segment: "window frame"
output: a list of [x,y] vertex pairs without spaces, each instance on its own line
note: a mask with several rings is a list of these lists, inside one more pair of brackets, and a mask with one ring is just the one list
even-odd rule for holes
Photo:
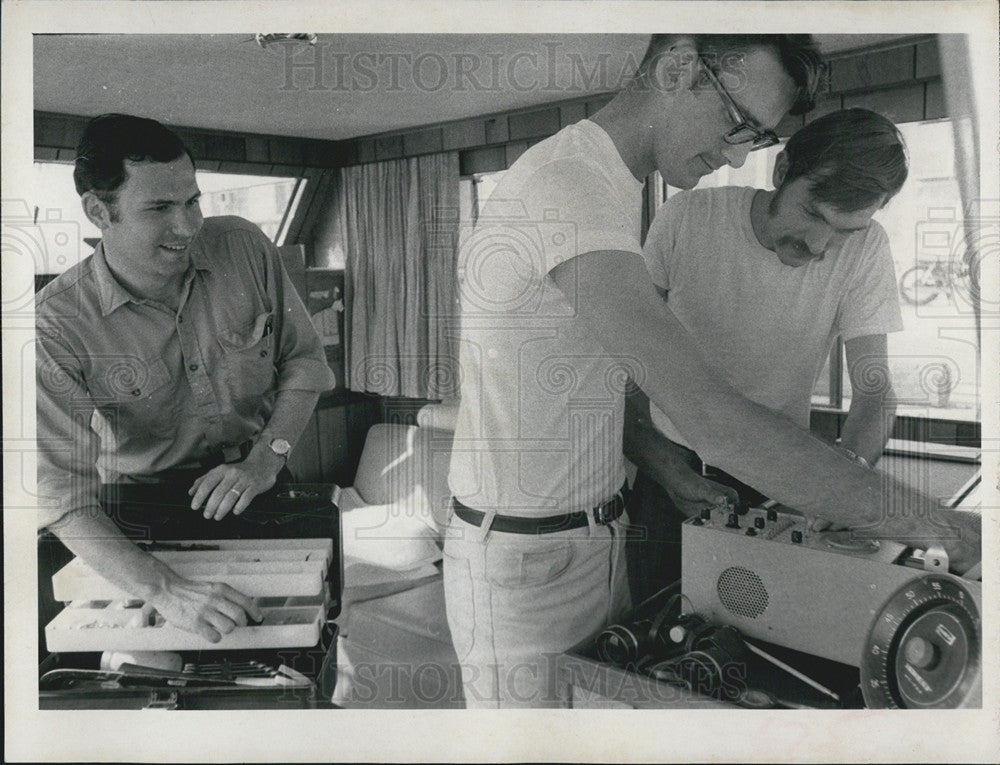
[[[262,168],[236,168],[212,169],[200,166],[195,160],[196,177],[199,173],[234,176],[245,176],[264,179],[271,178],[278,180],[291,180],[295,182],[287,204],[281,216],[279,225],[272,240],[276,246],[296,243],[287,241],[297,212],[307,195],[310,178],[305,168],[300,168],[295,172],[281,175],[272,173],[261,172]],[[73,166],[73,160],[63,159],[42,158],[35,156],[32,164]],[[40,189],[35,189],[36,205],[34,212],[37,216],[38,208],[37,203],[41,201]],[[87,243],[81,237],[81,244]]]

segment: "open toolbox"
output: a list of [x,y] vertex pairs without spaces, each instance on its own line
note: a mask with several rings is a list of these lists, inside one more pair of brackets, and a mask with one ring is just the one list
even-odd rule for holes
[[[343,568],[339,510],[331,500],[332,486],[321,484],[285,484],[257,497],[243,515],[210,522],[190,510],[186,487],[112,485],[101,499],[106,511],[136,544],[192,580],[223,582],[254,598],[264,617],[260,623],[238,627],[216,643],[170,626],[155,610],[111,584],[49,536],[40,539],[40,602],[41,652],[39,697],[42,708],[283,708],[289,705],[313,708],[328,703],[336,683],[336,619],[341,607]],[[140,660],[117,668],[107,666],[108,656],[138,655],[183,656],[183,672],[153,671]]]
[[264,617],[261,624],[238,626],[215,644],[198,635],[169,626],[159,614],[112,585],[76,558],[51,577],[55,598],[68,604],[45,628],[47,648],[52,652],[212,650],[299,647],[317,644],[329,601],[324,590],[324,573],[332,562],[332,541],[320,539],[205,540],[161,543],[164,549],[151,552],[187,578],[225,583],[256,599]]

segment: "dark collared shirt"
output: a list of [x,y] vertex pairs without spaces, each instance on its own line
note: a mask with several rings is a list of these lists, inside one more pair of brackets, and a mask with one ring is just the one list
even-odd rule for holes
[[325,391],[335,384],[313,324],[281,264],[276,248],[255,225],[236,217],[207,218],[191,247],[191,266],[186,273],[179,310],[131,295],[110,273],[101,244],[90,257],[49,284],[36,296],[36,341],[39,526],[52,525],[69,511],[96,506],[100,482],[148,480],[167,469],[198,467],[204,457],[257,436],[268,423],[276,397],[283,390]]

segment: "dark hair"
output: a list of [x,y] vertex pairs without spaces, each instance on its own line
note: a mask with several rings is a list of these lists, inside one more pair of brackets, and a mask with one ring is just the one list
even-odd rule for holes
[[[825,70],[822,58],[810,34],[696,34],[691,36],[699,53],[705,55],[712,63],[721,61],[726,53],[736,49],[745,49],[749,47],[768,47],[776,52],[783,67],[796,84],[797,89],[790,113],[794,115],[805,114],[815,106],[816,96]],[[677,34],[654,34],[636,73],[644,73],[656,58],[677,38]]]
[[904,140],[898,128],[886,117],[865,109],[853,108],[827,114],[809,123],[794,134],[784,147],[789,163],[782,185],[804,176],[815,179],[809,191],[818,199],[844,211],[860,210],[876,204],[883,205],[900,190],[908,175],[908,162]]
[[135,161],[169,162],[186,155],[193,160],[189,151],[177,135],[155,120],[123,114],[110,113],[95,117],[87,124],[77,147],[73,177],[77,192],[82,195],[89,191],[94,193],[107,204],[115,204],[118,189],[126,180],[125,160]]

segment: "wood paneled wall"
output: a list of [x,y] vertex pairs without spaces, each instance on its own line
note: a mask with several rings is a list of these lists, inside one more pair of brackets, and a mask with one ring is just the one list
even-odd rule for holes
[[[786,118],[777,128],[780,135],[789,136],[811,119],[842,108],[863,107],[878,111],[898,123],[947,117],[936,38],[924,34],[879,49],[845,52],[829,58],[829,73],[816,108],[809,115]],[[491,115],[411,131],[365,137],[345,142],[343,157],[347,164],[358,164],[410,156],[431,151],[459,150],[461,175],[501,170],[510,166],[528,147],[568,125],[593,114],[610,100],[614,94],[608,93],[515,112]]]
[[[189,148],[199,169],[220,172],[283,176],[301,174],[304,168],[332,168],[344,165],[343,142],[276,136],[235,133],[171,126]],[[35,160],[73,161],[77,144],[89,117],[35,111],[34,116],[34,136]]]
[[784,121],[783,128],[789,134],[810,120],[844,108],[860,107],[877,111],[897,123],[902,123],[942,118],[947,116],[937,43],[934,37],[916,39],[908,44],[883,50],[849,53],[831,58],[828,82],[824,94],[813,111],[803,117],[789,118]]

